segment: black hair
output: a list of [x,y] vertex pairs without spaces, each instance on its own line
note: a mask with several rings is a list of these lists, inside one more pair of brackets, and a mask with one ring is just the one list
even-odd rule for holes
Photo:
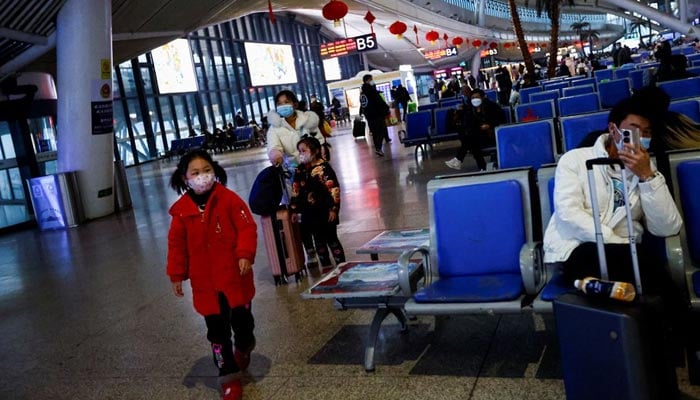
[[200,149],[195,149],[190,151],[181,157],[177,165],[176,169],[173,173],[170,180],[170,187],[179,194],[186,192],[189,189],[183,176],[185,176],[190,162],[195,159],[200,158],[212,165],[216,179],[223,185],[225,186],[227,181],[227,175],[224,169],[220,166],[218,162],[213,160],[211,156],[207,151]]
[[290,90],[284,89],[286,90],[282,90],[275,95],[275,104],[277,104],[280,97],[284,96],[288,99],[292,101],[292,103],[299,103],[299,102],[295,94]]
[[304,144],[308,147],[312,154],[316,158],[321,158],[321,144],[319,140],[314,137],[310,136],[304,136],[297,144],[297,150],[300,144]]
[[474,95],[475,94],[480,94],[481,97],[484,98],[486,97],[485,93],[482,89],[478,88],[474,88],[476,89],[473,89],[470,95],[470,97]]
[[659,126],[659,121],[665,114],[668,109],[670,102],[670,97],[663,89],[650,85],[637,90],[632,96],[617,103],[611,110],[608,118],[608,122],[612,122],[618,125],[630,114],[638,115],[649,120],[654,130]]
[[368,81],[372,80],[372,75],[370,74],[366,74],[362,76],[363,83],[367,83]]

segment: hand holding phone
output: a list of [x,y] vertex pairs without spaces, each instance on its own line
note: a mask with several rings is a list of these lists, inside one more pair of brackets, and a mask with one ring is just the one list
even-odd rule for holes
[[622,136],[622,140],[623,144],[628,144],[632,146],[633,150],[639,150],[640,144],[640,133],[638,128],[634,128],[632,129],[621,129],[619,130]]

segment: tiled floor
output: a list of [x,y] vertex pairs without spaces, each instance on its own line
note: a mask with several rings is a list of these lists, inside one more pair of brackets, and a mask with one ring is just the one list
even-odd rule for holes
[[[27,231],[0,236],[0,399],[217,399],[219,394],[202,318],[193,311],[189,289],[184,299],[174,297],[164,271],[169,221],[167,209],[177,196],[166,185],[175,165],[175,161],[152,163],[128,170],[134,209],[90,222],[71,230],[49,232]],[[375,373],[366,373],[363,368],[363,343],[373,313],[367,310],[335,311],[330,300],[302,300],[300,294],[319,277],[310,277],[299,283],[275,288],[260,239],[255,266],[257,293],[254,303],[257,344],[244,388],[245,399],[403,399],[563,399],[564,393],[552,318],[529,315],[456,317],[445,320],[436,333],[432,317],[413,320],[407,333],[402,333],[392,316],[385,321],[377,344]],[[457,141],[438,145],[430,158],[417,165],[411,149],[404,149],[396,137],[383,158],[375,156],[367,140],[353,140],[348,129],[339,129],[333,139],[333,163],[342,186],[340,238],[350,259],[369,259],[367,255],[355,255],[356,248],[384,229],[424,227],[428,225],[426,183],[434,176],[453,172],[443,164],[456,150]],[[254,149],[216,156],[229,173],[229,186],[247,199],[252,180],[267,163],[263,149]],[[700,398],[700,387],[688,387],[680,370],[681,387],[687,399]],[[468,158],[465,170],[475,170],[474,163]]]

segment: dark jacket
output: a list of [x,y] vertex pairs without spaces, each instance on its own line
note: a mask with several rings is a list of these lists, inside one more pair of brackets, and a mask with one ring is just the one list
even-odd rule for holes
[[360,98],[361,112],[368,119],[379,119],[384,118],[388,115],[390,110],[389,107],[375,87],[367,83],[364,83],[361,88],[361,94]]
[[469,104],[465,105],[464,116],[464,126],[467,134],[481,134],[480,126],[485,123],[489,125],[493,128],[504,123],[505,121],[505,115],[503,109],[497,104],[486,98],[482,99],[481,111],[478,110]]

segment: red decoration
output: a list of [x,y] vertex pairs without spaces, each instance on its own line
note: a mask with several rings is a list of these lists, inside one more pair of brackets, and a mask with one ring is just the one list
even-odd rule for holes
[[542,43],[540,47],[543,48],[547,48],[547,43]]
[[511,46],[512,45],[508,42],[507,42],[502,46],[506,49],[510,48]]
[[268,4],[269,18],[272,24],[275,24],[276,20],[275,21],[275,16],[273,12],[271,1],[272,0],[268,0]]
[[376,18],[375,17],[372,13],[368,10],[365,16],[364,15],[364,20],[365,20],[370,24],[371,32],[371,33],[375,33],[373,31],[373,25],[372,25]]
[[322,14],[325,19],[331,20],[334,22],[334,26],[337,27],[340,25],[340,20],[347,14],[348,10],[348,6],[343,2],[339,0],[332,0],[322,8]]
[[464,43],[468,45],[470,41],[468,38],[465,38],[465,42]]
[[461,37],[456,37],[452,39],[452,44],[458,48],[460,48],[464,41]]
[[415,34],[416,38],[416,43],[418,46],[419,42],[418,33],[418,29],[416,25],[414,24],[413,30]]
[[536,44],[531,42],[531,43],[528,44],[528,47],[531,48],[535,48],[536,46]]
[[443,40],[447,41],[449,37],[445,32],[443,35]]
[[482,43],[481,40],[477,39],[476,39],[472,41],[472,45],[476,48],[480,47]]
[[439,38],[439,33],[431,30],[427,33],[426,34],[426,40],[428,40],[431,44],[435,44],[435,43]]
[[498,43],[494,42],[491,42],[489,46],[491,50],[492,49],[496,49],[498,47]]
[[392,34],[396,35],[397,39],[401,39],[404,32],[406,32],[407,28],[406,24],[397,20],[389,26],[389,30]]

